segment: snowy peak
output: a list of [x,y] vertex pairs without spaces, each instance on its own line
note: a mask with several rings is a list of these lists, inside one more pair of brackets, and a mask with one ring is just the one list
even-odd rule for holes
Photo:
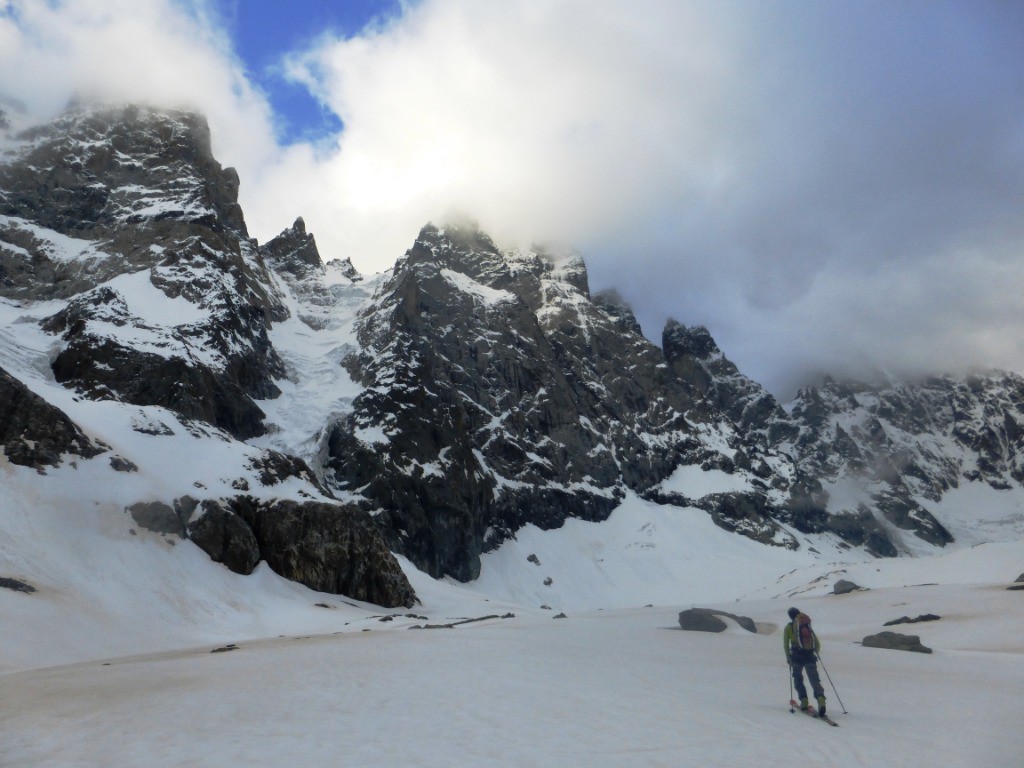
[[48,124],[22,132],[0,158],[0,291],[4,296],[29,298],[68,297],[122,273],[155,266],[177,253],[187,258],[206,256],[197,239],[205,239],[213,251],[252,252],[244,220],[237,202],[239,178],[233,169],[223,169],[211,154],[209,129],[204,119],[191,113],[132,107],[70,111]]
[[[5,214],[29,219],[63,234],[93,230],[105,232],[122,224],[142,224],[169,219],[188,222],[205,221],[230,228],[246,237],[245,224],[237,202],[239,179],[234,169],[224,169],[212,156],[209,126],[204,118],[193,113],[128,106],[124,107],[71,110],[52,122],[17,135],[19,144],[4,154]],[[39,210],[40,190],[47,204]],[[43,183],[42,191],[33,184]]]
[[694,395],[708,412],[723,412],[742,429],[748,442],[755,441],[764,446],[773,444],[792,432],[792,428],[777,401],[763,386],[743,375],[738,369],[722,352],[705,327],[687,327],[674,320],[669,320],[663,332],[662,345],[666,359],[676,375],[691,388]]
[[[780,443],[780,449],[794,453],[804,471],[821,478],[830,494],[828,509],[834,515],[873,513],[878,520],[933,544],[946,544],[961,538],[973,541],[987,517],[1001,519],[1021,532],[1024,526],[1005,511],[1021,491],[1024,474],[1021,439],[1024,434],[1024,379],[1013,373],[994,372],[960,378],[934,377],[916,383],[896,382],[872,384],[827,380],[820,386],[803,390],[788,408],[795,433]],[[913,542],[903,538],[903,549],[913,549]],[[971,498],[968,509],[955,500]]]
[[508,291],[527,304],[534,312],[564,296],[575,295],[589,300],[590,296],[586,266],[581,256],[574,252],[558,252],[542,246],[503,252],[474,222],[462,221],[439,227],[430,223],[422,229],[415,243],[395,269],[401,271],[404,265],[430,264],[465,276],[480,284],[499,291]]
[[271,269],[280,274],[289,275],[295,279],[302,279],[310,274],[323,275],[324,266],[313,236],[306,231],[304,220],[300,216],[290,229],[285,230],[273,239],[260,246],[260,250]]
[[877,478],[896,473],[918,495],[934,500],[963,481],[983,481],[1000,490],[1019,484],[1024,477],[1020,443],[1024,430],[1024,379],[1013,373],[993,373],[957,380],[950,377],[935,377],[916,384],[897,383],[875,386],[826,380],[822,386],[801,391],[790,408],[792,418],[801,424],[797,445],[806,448],[829,438],[846,449],[831,452],[831,461],[823,467],[828,477],[845,471],[866,472]]

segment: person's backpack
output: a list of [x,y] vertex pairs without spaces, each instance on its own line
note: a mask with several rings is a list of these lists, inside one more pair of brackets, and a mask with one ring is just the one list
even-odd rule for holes
[[811,626],[811,618],[806,614],[800,613],[793,619],[793,644],[794,648],[811,651],[814,652],[814,635]]

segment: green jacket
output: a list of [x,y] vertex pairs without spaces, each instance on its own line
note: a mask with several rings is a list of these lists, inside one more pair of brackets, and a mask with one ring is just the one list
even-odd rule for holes
[[[784,652],[788,662],[792,662],[792,654],[794,650],[803,650],[793,648],[794,642],[794,633],[793,622],[786,623],[783,635]],[[820,640],[817,635],[812,629],[815,653],[819,652],[821,645]]]

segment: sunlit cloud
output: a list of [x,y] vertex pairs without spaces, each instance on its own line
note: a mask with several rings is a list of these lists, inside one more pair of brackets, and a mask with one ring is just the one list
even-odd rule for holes
[[208,114],[218,159],[239,169],[243,205],[251,231],[262,242],[303,216],[326,258],[350,257],[363,271],[386,270],[411,243],[421,225],[458,209],[474,217],[504,245],[554,239],[579,247],[589,262],[593,287],[618,287],[655,341],[667,316],[707,326],[742,369],[783,393],[813,371],[886,369],[901,373],[991,365],[1024,370],[1024,321],[1018,297],[1024,284],[1024,51],[1012,33],[1024,23],[1024,13],[1010,4],[928,2],[835,4],[581,0],[422,0],[356,34],[322,37],[282,58],[278,69],[341,119],[344,130],[314,143],[281,144],[269,100],[250,81],[218,16],[206,2],[162,0],[17,0],[0,5],[0,95],[40,114],[56,112],[72,94],[194,107]]

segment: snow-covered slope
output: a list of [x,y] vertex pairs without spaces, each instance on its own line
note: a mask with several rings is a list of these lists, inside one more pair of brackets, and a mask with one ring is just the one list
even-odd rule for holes
[[[40,669],[54,658],[52,633],[28,644],[18,631],[5,634],[5,652],[20,644],[22,671],[0,675],[3,766],[90,768],[111,764],[208,767],[327,763],[366,768],[384,766],[711,766],[812,764],[832,768],[879,765],[1017,768],[1022,752],[1020,686],[1024,679],[1024,647],[1019,630],[1021,593],[1004,589],[1024,558],[1019,544],[984,546],[936,558],[885,560],[828,572],[812,567],[789,572],[754,596],[733,602],[719,584],[720,609],[752,617],[760,630],[755,636],[733,625],[721,635],[679,631],[675,618],[680,605],[557,614],[505,602],[413,575],[423,603],[410,615],[395,615],[311,593],[260,570],[256,580],[209,568],[204,586],[184,585],[180,595],[160,594],[160,608],[132,600],[118,580],[100,579],[96,588],[116,610],[83,618],[71,592],[44,597],[53,604],[52,621],[76,631],[79,655],[97,660]],[[789,693],[780,626],[791,603],[810,613],[822,640],[829,711],[841,727],[830,729],[788,709]],[[911,628],[934,652],[929,655],[864,648],[857,642],[892,619],[926,613],[943,617]],[[122,561],[146,591],[164,580],[177,552],[141,559],[122,549]],[[764,576],[759,564],[728,556],[727,571],[715,571],[710,550],[700,564],[708,579],[728,573],[745,593]],[[15,608],[38,598],[0,590],[0,605],[15,630],[35,614]],[[836,597],[825,594],[838,574],[871,586],[871,590]],[[147,624],[158,610],[165,618],[130,648],[121,633]],[[136,612],[135,625],[117,624],[125,610]],[[637,602],[649,595],[647,583],[631,595]],[[698,592],[693,584],[680,584],[680,594]],[[156,627],[170,633],[159,642]]]

